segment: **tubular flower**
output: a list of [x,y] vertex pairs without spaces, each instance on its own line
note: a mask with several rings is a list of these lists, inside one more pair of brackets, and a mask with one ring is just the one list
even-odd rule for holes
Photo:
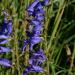
[[29,64],[34,65],[41,65],[46,59],[45,55],[42,49],[39,49],[37,52],[33,53],[32,52],[29,60]]
[[[9,40],[8,40],[10,37],[11,32],[12,34],[12,21],[11,20],[7,20],[7,18],[5,16],[3,23],[1,27],[0,34],[0,46],[1,44],[0,49],[0,53],[6,53],[11,52],[11,49],[7,47],[4,47],[1,45],[6,44],[7,44]],[[7,66],[7,67],[11,67],[12,65],[11,61],[9,61],[9,60],[4,58],[0,58],[0,65]]]
[[9,61],[9,60],[4,58],[0,58],[0,65],[7,66],[7,67],[11,67],[12,65],[11,61]]
[[27,11],[30,18],[31,16],[34,17],[30,20],[28,20],[29,24],[29,30],[27,32],[27,36],[30,37],[26,40],[25,40],[24,44],[23,51],[25,50],[27,45],[29,45],[30,48],[29,49],[30,53],[29,51],[30,55],[29,53],[30,57],[29,58],[29,63],[30,67],[29,65],[23,73],[23,75],[26,75],[31,72],[43,72],[44,70],[41,66],[46,59],[46,57],[42,49],[39,48],[36,52],[33,47],[36,47],[34,46],[42,41],[42,38],[40,37],[42,28],[42,26],[44,18],[45,10],[44,12],[43,7],[47,5],[49,2],[49,0],[45,0],[41,1],[39,0],[35,0],[27,9]]

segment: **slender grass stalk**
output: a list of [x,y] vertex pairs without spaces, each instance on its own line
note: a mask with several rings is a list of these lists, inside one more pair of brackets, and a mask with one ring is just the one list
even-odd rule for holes
[[[29,17],[27,17],[28,15],[26,10],[28,5],[30,4],[30,0],[25,0],[25,11],[24,15],[25,13],[25,18],[23,24],[22,28],[23,26],[23,32],[24,40],[26,40],[27,39],[26,32],[28,24],[27,20],[25,20]],[[24,60],[26,67],[28,65],[29,53],[28,55],[29,51],[29,47],[27,47],[25,51],[24,57],[25,61]]]
[[8,75],[9,75],[9,69],[8,72],[7,70],[5,74]]
[[[45,27],[44,35],[45,45],[44,43],[45,47],[44,50],[46,54],[47,58],[48,57],[47,48],[47,44],[48,44],[47,40],[48,36],[48,27],[50,24],[51,19],[51,15],[53,11],[53,1],[51,0],[50,2],[51,4],[48,9],[46,6],[46,10],[45,8],[46,12],[45,16],[47,16],[45,20],[45,22],[44,27],[45,25],[44,29]],[[45,74],[50,75],[49,71],[50,73],[49,69],[49,65],[50,61],[47,59],[46,65],[47,64],[46,68],[47,72],[47,73]],[[49,13],[48,14],[48,12],[49,12]]]
[[[45,45],[45,51],[46,51],[47,47],[47,43],[48,33],[48,27],[50,23],[51,17],[52,11],[53,13],[53,4],[52,0],[49,2],[51,2],[51,6],[48,8],[46,8],[46,15],[44,15],[49,17],[46,17],[45,21],[46,21],[44,25],[45,27],[44,35],[45,39],[45,43],[46,47]],[[49,9],[49,15],[48,13],[47,9],[48,11]],[[46,52],[45,52],[45,53],[46,53]]]
[[[53,40],[54,39],[57,29],[59,27],[59,24],[63,13],[64,12],[65,4],[62,7],[59,6],[59,8],[54,24],[56,26],[54,27],[47,50],[49,50],[51,48]],[[62,12],[60,13],[60,11]],[[51,58],[51,55],[50,58]],[[62,10],[61,10],[62,9]],[[57,19],[58,19],[58,20]],[[57,20],[57,21],[56,20]],[[49,52],[49,51],[48,52]]]
[[[50,49],[54,38],[57,30],[59,26],[59,24],[61,20],[61,18],[63,14],[65,6],[65,3],[63,2],[64,3],[60,2],[59,10],[58,11],[57,15],[55,19],[54,26],[55,26],[52,33],[49,44],[47,50],[49,50]],[[62,3],[62,4],[61,5],[61,3]]]
[[[13,49],[12,49],[12,62],[15,62],[15,48],[13,47]],[[15,67],[14,66],[12,66],[12,75],[14,75],[14,72],[15,72]],[[13,36],[14,37],[14,36]],[[14,46],[14,45],[13,46]]]
[[68,74],[69,75],[71,75],[73,66],[74,66],[74,62],[75,54],[75,40],[74,43],[74,47],[72,56],[71,61],[70,68]]
[[[15,46],[14,44],[15,48],[15,50],[16,54],[15,52],[16,56],[16,66],[18,70],[18,75],[21,75],[19,65],[19,55],[18,42],[18,36],[17,35],[18,23],[17,19],[15,17],[14,22],[14,30],[15,30],[14,33],[14,42]],[[17,29],[15,29],[15,28],[16,28]]]
[[58,49],[60,49],[59,52],[59,53],[55,61],[55,64],[57,64],[62,51],[63,46],[65,45],[63,43],[60,48]]
[[[15,64],[18,71],[18,75],[21,75],[20,69],[19,58],[19,49],[18,45],[19,47],[18,42],[18,36],[17,31],[18,33],[18,27],[19,23],[17,18],[18,16],[16,12],[16,8],[18,7],[15,7],[13,11],[14,16],[15,15],[13,19],[13,27],[14,31],[13,35],[14,43],[14,50],[13,54],[16,56],[14,57],[13,55],[13,60],[15,61]],[[17,1],[14,3],[17,4]],[[15,59],[16,60],[14,60],[14,59]]]
[[[56,18],[55,17],[54,28],[50,39],[49,44],[47,48],[47,52],[49,60],[48,58],[48,60],[49,62],[47,63],[48,67],[47,65],[48,71],[49,72],[50,72],[50,66],[48,65],[50,65],[49,61],[50,63],[51,58],[52,58],[50,54],[49,55],[50,50],[49,49],[51,48],[53,41],[54,38],[57,30],[59,26],[59,24],[61,20],[62,15],[64,11],[65,5],[63,0],[62,5],[60,1],[60,3],[58,12]],[[49,73],[49,74],[50,74],[51,73]]]

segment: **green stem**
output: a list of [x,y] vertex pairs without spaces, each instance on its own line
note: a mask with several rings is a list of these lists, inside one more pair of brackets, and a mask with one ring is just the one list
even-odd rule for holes
[[73,62],[74,64],[75,52],[75,40],[74,43],[74,47],[72,56],[71,60],[72,58],[71,62],[70,67],[68,74],[69,75],[71,75],[72,71],[72,69],[74,65]]
[[[49,43],[48,48],[47,49],[49,53],[49,49],[50,49],[53,42],[53,40],[57,31],[57,30],[59,26],[60,21],[64,11],[65,5],[64,3],[63,7],[59,6],[59,9],[55,20],[54,25],[55,26],[52,33]],[[62,10],[61,11],[61,9],[62,9]]]
[[[18,75],[22,75],[21,74],[20,70],[19,65],[20,67],[19,62],[19,48],[18,41],[19,37],[18,39],[18,32],[17,34],[18,30],[18,27],[19,23],[17,18],[18,16],[17,12],[16,14],[17,8],[16,6],[14,9],[13,7],[13,11],[12,11],[14,16],[13,17],[13,35],[14,45],[13,49],[14,47],[13,52],[13,56],[12,54],[13,60],[14,62],[15,60],[15,66],[18,71]],[[14,73],[15,68],[13,67],[12,68]],[[14,3],[17,4],[17,2]]]
[[18,70],[18,75],[21,75],[19,67],[19,55],[18,42],[18,37],[17,33],[18,29],[18,22],[16,16],[14,19],[14,46],[15,50],[16,54],[15,52],[16,58],[16,66]]

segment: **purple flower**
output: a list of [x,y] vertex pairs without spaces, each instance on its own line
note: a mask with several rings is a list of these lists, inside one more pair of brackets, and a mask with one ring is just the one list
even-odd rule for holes
[[36,10],[33,15],[36,16],[38,14],[42,15],[46,13],[45,12],[42,8],[41,10]]
[[11,61],[7,60],[9,59],[0,58],[0,65],[7,66],[7,67],[11,67],[12,65]]
[[31,37],[30,40],[30,51],[34,50],[33,49],[33,47],[36,43],[37,44],[42,41],[42,38],[38,37]]
[[49,0],[44,0],[44,5],[48,5],[49,4]]
[[[2,45],[8,43],[8,39],[10,38],[10,34],[12,33],[12,21],[7,20],[6,16],[4,19],[4,20],[0,33],[0,45]],[[0,58],[0,65],[10,67],[12,66],[12,64],[9,60],[4,58]],[[7,47],[4,47],[0,46],[0,53],[6,53],[11,52],[11,49]]]
[[29,29],[26,31],[28,37],[29,36],[33,36],[34,35],[34,31],[37,31],[38,29],[38,31],[42,29],[42,25],[40,21],[38,21],[41,20],[42,18],[39,17],[39,19],[39,20],[37,20],[38,19],[30,21]]
[[41,31],[37,31],[33,30],[34,36],[35,37],[40,36],[41,35]]
[[32,30],[37,31],[41,31],[42,29],[42,25],[38,25],[33,27],[35,28]]
[[1,30],[2,28],[1,33],[5,35],[6,33],[7,35],[7,28],[8,22],[7,18],[4,18],[4,20]]
[[5,53],[3,52],[7,53],[11,51],[9,48],[3,47],[0,46],[0,53]]
[[23,49],[21,50],[25,51],[26,48],[29,42],[30,41],[26,40],[25,39]]
[[11,19],[8,23],[7,27],[8,33],[9,36],[12,32],[12,23]]
[[0,44],[4,44],[8,43],[8,40],[4,40],[0,42]]
[[43,9],[43,6],[41,2],[40,2],[35,6],[35,10],[39,10]]
[[36,51],[34,49],[36,48],[33,48],[34,46],[42,41],[42,38],[40,36],[42,28],[42,23],[44,19],[44,15],[45,13],[43,9],[43,6],[47,5],[49,1],[50,0],[45,0],[41,1],[39,0],[35,0],[28,8],[27,10],[28,12],[29,17],[33,16],[31,17],[33,17],[32,20],[30,20],[28,21],[30,25],[29,26],[29,30],[27,30],[27,34],[28,38],[25,42],[24,50],[28,44],[29,46],[30,55],[29,53],[30,57],[29,58],[29,65],[23,73],[23,75],[26,75],[31,72],[43,72],[43,67],[42,69],[41,64],[43,64],[43,63],[46,59],[46,57],[42,49],[40,49]]
[[36,53],[32,53],[32,55],[31,55],[29,60],[29,64],[38,65],[42,64],[46,59],[46,57],[42,49],[39,49]]
[[23,75],[27,75],[28,73],[35,72],[43,72],[43,68],[42,68],[39,66],[32,65],[32,66],[27,67],[25,71],[24,70]]
[[34,11],[34,7],[38,4],[39,0],[35,0],[28,8],[27,10],[31,15]]
[[41,30],[39,31],[35,31],[37,30],[33,29],[32,32],[27,31],[27,36],[30,37],[34,37],[32,36],[37,37],[41,34]]
[[10,37],[5,35],[0,35],[0,39],[6,39]]
[[42,16],[38,14],[35,18],[40,21],[44,20],[44,16]]
[[27,75],[29,73],[26,71],[24,71],[22,75]]
[[34,50],[33,49],[33,47],[36,43],[37,44],[42,41],[42,38],[40,37],[30,37],[30,39],[29,40],[25,40],[24,42],[23,51],[25,50],[27,45],[29,44],[30,46],[30,51]]
[[32,67],[35,72],[43,72],[43,68],[42,68],[39,66],[37,66],[33,65]]
[[12,21],[10,20],[8,21],[5,17],[2,27],[2,29],[0,33],[6,35],[10,35],[12,31]]
[[33,72],[32,66],[28,66],[25,71],[24,71],[22,75],[27,75],[28,73]]
[[40,49],[35,53],[30,53],[33,55],[30,55],[30,57],[29,62],[30,66],[26,68],[26,69],[23,73],[23,75],[26,75],[31,72],[43,72],[43,68],[38,65],[42,64],[45,60],[46,58],[44,53],[42,49]]
[[41,22],[35,19],[31,21],[31,24],[35,26],[40,25],[41,25]]

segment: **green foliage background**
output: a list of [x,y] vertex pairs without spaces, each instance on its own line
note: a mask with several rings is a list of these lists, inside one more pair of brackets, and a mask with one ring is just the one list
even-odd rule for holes
[[[43,48],[45,53],[47,57],[47,59],[43,66],[45,68],[45,72],[43,73],[38,73],[28,74],[31,75],[75,75],[75,0],[50,0],[50,2],[48,6],[44,7],[45,11],[46,11],[45,15],[45,19],[42,32],[42,36],[44,40],[41,42],[39,46]],[[20,50],[23,45],[23,40],[27,38],[26,34],[25,32],[27,27],[26,27],[28,23],[27,23],[26,19],[27,17],[28,19],[26,10],[27,6],[34,0],[0,0],[0,25],[2,24],[3,18],[4,17],[2,13],[3,9],[4,10],[8,12],[10,16],[9,15],[8,19],[12,18],[13,20],[13,32],[11,36],[13,37],[9,40],[11,40],[8,45],[5,46],[10,46],[12,50],[12,53],[4,54],[0,54],[0,57],[8,58],[9,59],[13,61],[11,62],[15,62],[15,66],[11,67],[13,68],[9,68],[1,66],[0,67],[0,75],[22,75],[22,73],[25,69],[23,65],[22,64],[28,65],[28,56],[29,58],[28,51],[28,47],[24,55],[23,53],[22,55]],[[18,41],[19,39],[20,43]]]

